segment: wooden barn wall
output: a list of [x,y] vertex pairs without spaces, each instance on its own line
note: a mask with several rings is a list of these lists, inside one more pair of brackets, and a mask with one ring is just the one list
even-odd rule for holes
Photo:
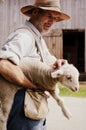
[[86,28],[86,0],[61,0],[61,10],[65,12],[71,16],[71,19],[69,20],[63,21],[58,23],[58,25],[57,23],[55,27],[57,27],[67,29],[68,28],[69,29],[73,29],[82,28],[80,29]]
[[84,51],[85,55],[85,73],[86,71],[86,0],[61,0],[61,6],[62,10],[71,16],[71,19],[69,20],[60,22],[53,27],[55,28],[70,29],[85,29],[85,53]]
[[61,59],[63,55],[63,51],[62,38],[62,29],[55,29],[51,31],[49,31],[51,32],[45,35],[44,34],[44,38],[46,42],[50,52],[52,52],[50,53],[54,55],[59,59],[60,57]]
[[[26,5],[28,4],[32,4],[36,1],[34,0],[0,0],[0,46],[4,43],[7,37],[10,33],[11,32],[14,30],[18,27],[22,25],[27,17],[26,17],[20,13],[20,9],[21,7]],[[65,11],[63,12],[68,13],[71,17],[71,19],[66,21],[64,21],[57,23],[54,27],[54,29],[58,28],[63,29],[85,29],[85,66],[86,64],[86,0],[61,0],[61,7],[62,11]],[[86,70],[86,65],[85,67],[85,72]]]
[[25,20],[27,17],[23,15],[20,11],[20,8],[24,6],[29,4],[33,4],[35,0],[0,0],[0,45],[2,45],[6,39],[9,34],[14,30],[23,24]]

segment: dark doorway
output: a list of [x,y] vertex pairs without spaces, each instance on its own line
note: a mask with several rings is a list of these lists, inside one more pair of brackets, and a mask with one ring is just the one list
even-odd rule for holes
[[84,72],[85,70],[85,63],[84,65],[85,61],[85,30],[83,30],[79,29],[81,30],[63,30],[63,58],[68,59],[69,63],[71,63],[75,65],[77,67],[80,72]]

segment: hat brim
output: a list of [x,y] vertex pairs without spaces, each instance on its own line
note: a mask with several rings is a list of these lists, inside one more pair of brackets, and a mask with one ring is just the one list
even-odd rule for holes
[[37,9],[38,8],[44,10],[52,11],[58,14],[59,12],[60,16],[59,14],[59,20],[58,18],[57,22],[64,20],[66,20],[70,19],[70,16],[65,13],[54,7],[45,7],[41,6],[41,7],[30,5],[28,6],[26,6],[21,8],[21,12],[25,15],[31,17],[31,13],[28,13],[33,9]]

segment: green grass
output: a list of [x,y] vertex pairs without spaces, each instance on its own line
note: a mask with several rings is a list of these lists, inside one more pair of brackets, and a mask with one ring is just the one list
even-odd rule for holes
[[78,92],[72,92],[72,91],[68,89],[63,86],[60,85],[60,95],[63,96],[67,96],[80,97],[86,97],[86,84],[84,85],[80,85],[80,88]]

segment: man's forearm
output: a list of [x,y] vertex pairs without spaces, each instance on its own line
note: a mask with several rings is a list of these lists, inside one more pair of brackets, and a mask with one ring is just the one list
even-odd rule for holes
[[19,66],[15,65],[9,61],[7,60],[0,60],[0,73],[7,81],[8,79],[8,81],[20,86],[30,88],[36,88],[36,86],[31,82],[30,82],[24,74]]

